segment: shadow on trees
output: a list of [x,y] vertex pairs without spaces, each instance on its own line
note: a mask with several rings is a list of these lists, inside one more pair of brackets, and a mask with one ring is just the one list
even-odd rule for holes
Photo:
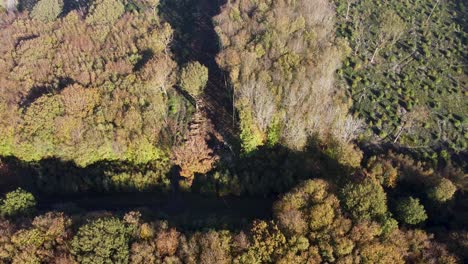
[[[280,145],[259,147],[256,151],[236,157],[229,155],[223,155],[215,168],[206,175],[196,175],[192,188],[180,190],[179,184],[184,178],[180,176],[178,166],[157,162],[142,164],[135,164],[123,161],[100,161],[85,167],[80,167],[72,161],[67,161],[56,158],[49,158],[38,161],[28,162],[20,160],[15,157],[2,157],[2,162],[6,165],[0,176],[0,192],[10,191],[18,187],[22,187],[39,194],[48,195],[82,193],[127,193],[150,192],[166,193],[177,192],[188,192],[220,196],[231,195],[257,197],[273,197],[287,191],[300,182],[306,179],[318,177],[325,178],[337,182],[351,170],[342,166],[338,162],[327,155],[320,146],[310,141],[309,146],[303,151],[295,151]],[[119,175],[125,175],[126,181],[120,179]]]
[[174,38],[171,47],[176,60],[180,65],[192,61],[199,61],[211,69],[216,70],[217,66],[215,58],[220,50],[218,38],[213,26],[212,18],[220,13],[220,8],[225,4],[226,0],[161,0],[159,7],[160,16],[171,25],[174,30]]
[[[173,179],[175,171],[162,169],[159,164],[145,164],[137,165],[129,162],[117,161],[103,161],[97,162],[86,167],[81,167],[70,161],[66,161],[56,158],[49,158],[38,161],[28,162],[20,160],[15,157],[5,157],[1,159],[6,165],[8,171],[4,174],[14,175],[17,179],[14,184],[4,185],[1,190],[2,192],[10,190],[19,186],[30,190],[37,193],[46,194],[94,193],[111,192],[117,192],[158,191],[164,191],[169,189],[171,179]],[[154,181],[153,184],[144,186],[140,185],[132,184],[125,186],[112,180],[112,176],[123,174],[133,175],[137,174],[153,176],[151,173],[158,173],[163,174],[152,178],[156,180],[161,177],[160,181]],[[2,178],[12,178],[7,175]]]
[[[328,154],[322,146],[311,139],[308,147],[303,151],[294,151],[280,145],[262,147],[247,155],[243,155],[234,159],[222,159],[214,170],[204,175],[196,175],[191,188],[178,184],[185,181],[179,174],[178,166],[173,166],[147,188],[142,188],[131,182],[126,187],[111,179],[117,175],[125,173],[131,175],[150,175],[161,168],[156,164],[137,165],[126,162],[102,161],[83,168],[76,165],[72,162],[51,158],[35,162],[23,162],[13,157],[1,158],[8,168],[0,173],[0,191],[5,192],[21,187],[33,192],[38,200],[38,210],[45,211],[57,209],[68,213],[101,211],[102,210],[122,213],[133,210],[139,210],[147,217],[155,219],[165,219],[182,228],[197,229],[208,227],[234,229],[241,228],[255,219],[272,219],[272,203],[280,196],[307,179],[321,178],[333,183],[337,188],[358,177],[352,169],[342,166]],[[452,228],[464,220],[464,216],[455,214],[463,205],[466,195],[461,195],[449,203],[437,205],[427,199],[419,181],[402,180],[398,184],[398,188],[386,189],[390,208],[394,207],[399,198],[413,196],[421,199],[431,220],[425,225],[425,229],[436,228]],[[411,174],[418,172],[407,171]]]
[[219,166],[214,170],[208,174],[196,176],[192,187],[193,191],[201,193],[221,196],[224,195],[238,195],[254,197],[275,197],[288,191],[302,181],[313,178],[322,178],[327,179],[337,184],[342,184],[347,177],[352,171],[351,169],[343,166],[324,152],[323,148],[311,139],[307,148],[303,151],[298,151],[292,150],[280,145],[272,146],[264,146],[251,153],[242,156],[234,161],[230,160],[221,160]]
[[289,190],[304,180],[317,177],[326,178],[338,183],[348,170],[322,152],[320,146],[312,145],[303,151],[293,151],[281,146],[263,147],[254,152],[232,160],[221,160],[217,168],[205,175],[197,175],[191,188],[184,188],[178,184],[183,181],[176,166],[172,168],[145,189],[130,181],[128,187],[112,180],[115,175],[126,173],[131,177],[135,175],[150,175],[159,169],[158,164],[135,165],[127,162],[107,161],[98,162],[83,168],[71,162],[53,158],[46,159],[36,162],[25,162],[13,157],[1,158],[6,167],[0,176],[0,191],[4,193],[21,187],[34,193],[38,201],[38,209],[44,211],[56,209],[71,213],[77,210],[88,211],[105,210],[119,212],[134,210],[140,210],[153,217],[171,220],[185,227],[196,228],[201,227],[204,223],[208,226],[231,227],[239,227],[250,222],[254,219],[270,219],[272,205],[279,195]]
[[457,152],[450,150],[448,142],[441,142],[438,146],[432,147],[439,154],[444,150],[448,151],[450,157],[448,160],[444,158],[439,155],[435,157],[431,157],[427,155],[428,151],[432,148],[418,148],[419,147],[414,148],[403,145],[397,144],[388,141],[386,142],[364,142],[358,145],[360,149],[364,152],[364,160],[369,157],[385,154],[391,152],[393,152],[409,156],[415,160],[426,162],[432,165],[438,169],[443,169],[449,162],[459,167],[464,169],[466,171],[468,168],[468,150],[462,150]]

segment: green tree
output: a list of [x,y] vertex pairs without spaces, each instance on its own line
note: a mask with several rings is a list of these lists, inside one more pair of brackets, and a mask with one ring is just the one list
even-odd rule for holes
[[415,225],[425,221],[427,217],[424,207],[420,204],[420,200],[412,197],[408,197],[399,201],[396,210],[397,218],[402,222],[406,224]]
[[437,184],[428,190],[428,195],[430,199],[440,202],[445,202],[451,199],[455,193],[457,189],[455,185],[448,179],[444,178],[442,178]]
[[123,3],[119,0],[94,0],[91,5],[86,21],[91,24],[95,24],[112,25],[116,20],[120,18],[125,11],[125,7]]
[[366,180],[361,183],[349,183],[343,188],[342,193],[344,208],[348,211],[354,219],[363,220],[369,220],[383,217],[387,211],[386,194],[381,185],[371,180]]
[[129,246],[130,232],[123,222],[115,218],[102,218],[91,222],[79,228],[78,232],[72,242],[72,252],[80,263],[91,263],[95,264],[110,263],[128,263],[129,255]]
[[35,19],[40,20],[44,22],[50,22],[54,20],[62,13],[63,7],[64,5],[63,0],[40,0],[34,7],[31,13],[31,16]]
[[208,68],[204,66],[198,62],[191,62],[186,65],[182,69],[179,83],[181,88],[188,92],[192,97],[197,98],[201,94],[202,94],[208,80]]
[[33,211],[36,204],[36,200],[32,194],[20,188],[17,189],[17,190],[7,193],[5,199],[2,201],[0,201],[0,212],[2,216],[12,217],[19,215],[25,215],[29,214]]

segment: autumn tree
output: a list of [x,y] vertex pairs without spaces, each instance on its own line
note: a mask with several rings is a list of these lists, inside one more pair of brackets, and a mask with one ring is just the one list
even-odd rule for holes
[[334,7],[328,0],[270,1],[233,1],[223,6],[221,13],[215,17],[215,28],[223,48],[216,58],[221,68],[228,71],[231,84],[234,90],[234,101],[240,117],[240,134],[243,150],[248,153],[267,143],[282,143],[294,149],[302,149],[313,135],[324,141],[334,137],[343,144],[350,144],[360,127],[360,122],[348,116],[348,106],[343,99],[343,93],[334,84],[335,70],[340,66],[341,60],[349,50],[345,40],[335,38],[334,29]]
[[63,7],[63,0],[40,0],[35,6],[31,12],[31,16],[35,19],[42,20],[40,21],[46,22],[50,22],[54,20],[62,13]]
[[[403,245],[397,245],[389,239],[383,239],[389,235],[393,239],[402,239],[396,223],[390,223],[397,221],[389,219],[381,221],[382,225],[370,220],[370,216],[366,219],[354,216],[354,220],[348,219],[343,211],[332,184],[326,181],[317,179],[307,181],[285,194],[274,206],[274,214],[280,228],[286,236],[290,245],[289,249],[296,247],[295,251],[284,254],[282,260],[286,263],[297,260],[297,263],[304,263],[306,259],[311,259],[321,262],[346,262],[356,258],[368,263],[374,263],[380,259],[385,259],[390,263],[404,263],[403,255],[409,249]],[[370,211],[377,211],[375,207],[370,206],[368,201],[364,202],[361,198],[357,207],[362,207],[361,213],[368,216]],[[370,195],[361,191],[360,196]],[[345,204],[349,202],[343,198],[341,202]],[[292,257],[300,254],[303,258]],[[387,218],[381,216],[381,211],[379,218]],[[304,249],[306,244],[309,249]],[[393,225],[392,228],[386,225]],[[355,190],[360,189],[356,186]],[[385,207],[385,204],[379,206]]]
[[14,191],[10,192],[6,194],[4,199],[0,201],[0,212],[2,216],[12,217],[20,215],[27,215],[32,213],[35,208],[36,204],[36,200],[32,194],[20,188],[19,188]]
[[368,161],[367,168],[367,172],[370,176],[374,178],[383,186],[389,188],[395,188],[397,184],[398,176],[399,178],[399,170],[392,165],[391,161],[384,158],[378,157],[373,157]]
[[[324,225],[323,223],[329,222],[331,220],[325,216],[333,215],[333,212],[324,212],[330,209],[330,206],[323,203],[328,194],[327,193],[329,186],[327,182],[322,180],[315,180],[313,181],[307,181],[298,186],[288,193],[283,196],[280,200],[275,203],[274,208],[275,215],[281,228],[288,234],[297,235],[302,234],[311,228],[314,229]],[[303,211],[305,208],[315,206],[317,206],[313,209],[317,214],[313,214]],[[317,207],[322,207],[321,209]]]
[[[25,218],[20,221],[10,222],[0,217],[0,261],[7,263],[185,263],[191,264],[228,263],[277,263],[281,264],[298,263],[352,263],[356,261],[360,263],[459,263],[458,259],[449,252],[446,245],[434,240],[433,235],[418,229],[411,229],[411,225],[425,217],[424,209],[418,200],[410,197],[397,204],[397,217],[409,225],[402,229],[388,221],[375,222],[371,219],[348,218],[349,213],[343,209],[348,205],[343,196],[340,202],[337,195],[338,188],[334,183],[319,179],[313,179],[304,182],[283,195],[275,204],[271,221],[255,220],[248,228],[236,233],[224,230],[200,230],[193,232],[177,230],[168,221],[156,221],[144,222],[142,214],[136,211],[132,211],[124,215],[122,220],[112,217],[112,213],[105,213],[106,218],[95,218],[94,214],[85,216],[73,223],[78,217],[71,219],[61,213],[51,212],[31,219]],[[359,197],[364,212],[375,210]],[[371,196],[370,192],[362,191],[365,187],[354,187],[353,190],[361,190],[357,196],[361,196],[365,193]],[[462,247],[464,233],[460,232],[455,238]],[[72,233],[70,228],[77,225],[77,232]],[[362,182],[355,185],[369,185],[369,182]],[[369,199],[380,199],[373,196]],[[384,218],[390,219],[387,213]]]
[[176,229],[165,226],[164,228],[159,228],[155,237],[155,245],[157,256],[161,258],[173,256],[176,254],[178,247],[180,234]]
[[67,243],[71,236],[71,219],[67,217],[62,213],[49,212],[45,214],[35,217],[32,222],[32,227],[20,229],[12,235],[11,240],[14,247],[15,253],[12,259],[12,263],[35,263],[35,261],[46,263],[50,263],[55,261],[60,258],[67,258],[71,259]]
[[[168,23],[154,19],[151,9],[143,8],[124,14],[124,4],[118,0],[97,0],[90,3],[90,9],[85,19],[77,10],[72,10],[55,23],[45,23],[37,19],[31,19],[26,15],[12,17],[4,24],[1,57],[6,60],[1,63],[0,80],[1,85],[0,102],[0,155],[7,156],[11,155],[27,161],[38,160],[52,156],[74,162],[83,167],[101,160],[124,160],[136,164],[158,163],[162,165],[159,176],[167,173],[170,153],[166,150],[171,147],[176,133],[186,126],[191,114],[189,102],[173,88],[178,79],[177,64],[173,61],[168,47],[172,38],[173,31]],[[46,3],[56,3],[45,0],[37,4],[38,8]],[[138,177],[128,177],[127,182],[136,181]],[[123,176],[114,178],[121,184]]]
[[198,135],[191,136],[180,146],[175,148],[174,151],[175,163],[181,167],[180,175],[189,179],[193,179],[194,173],[206,173],[212,169],[214,164],[218,157],[214,154],[212,149],[208,146],[207,141],[206,135],[200,134],[196,134]]
[[209,231],[199,236],[199,242],[201,251],[200,254],[200,264],[226,264],[231,263],[231,254],[230,250],[231,244],[231,237],[228,231]]
[[286,242],[286,238],[276,224],[272,222],[260,221],[255,221],[252,225],[250,230],[251,236],[251,245],[246,252],[238,256],[235,261],[239,263],[267,263],[274,262],[283,252],[287,246]]
[[11,239],[16,229],[15,224],[5,219],[0,219],[0,261],[5,262],[6,262],[12,259],[16,251]]

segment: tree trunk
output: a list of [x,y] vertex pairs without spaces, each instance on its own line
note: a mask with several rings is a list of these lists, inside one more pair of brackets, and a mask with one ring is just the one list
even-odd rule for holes
[[432,9],[426,21],[426,25],[427,24],[431,17],[435,9],[439,5],[440,1],[441,0],[437,0],[436,4],[435,5]]
[[397,142],[401,136],[405,128],[405,126],[403,125],[398,132],[394,141],[393,142],[393,143],[397,143]]
[[349,0],[347,3],[347,5],[346,18],[344,19],[348,20],[349,16],[350,6],[351,4]]
[[374,64],[375,57],[378,52],[380,48],[380,44],[375,50],[372,56],[370,63]]

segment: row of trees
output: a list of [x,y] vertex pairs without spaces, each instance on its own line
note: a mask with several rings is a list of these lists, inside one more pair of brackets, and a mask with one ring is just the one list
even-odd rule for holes
[[110,213],[95,213],[71,217],[59,212],[50,212],[30,218],[34,203],[32,195],[22,190],[9,193],[1,204],[0,233],[0,260],[4,262],[19,263],[214,263],[351,263],[459,263],[459,259],[449,252],[446,245],[434,240],[431,234],[407,226],[424,219],[418,201],[410,198],[399,205],[398,217],[405,228],[398,228],[398,224],[386,211],[386,196],[371,182],[356,183],[337,194],[334,185],[324,180],[308,180],[287,193],[274,204],[274,218],[270,221],[256,220],[240,231],[210,230],[191,232],[182,229],[178,230],[165,221],[147,221],[137,212],[133,211],[120,218]]

